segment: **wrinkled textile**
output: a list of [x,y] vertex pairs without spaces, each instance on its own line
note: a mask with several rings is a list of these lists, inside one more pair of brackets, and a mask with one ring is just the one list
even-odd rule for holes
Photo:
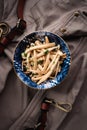
[[[71,66],[69,72],[67,76],[62,83],[54,88],[47,90],[35,90],[28,87],[23,84],[16,75],[13,68],[13,57],[15,48],[18,43],[13,43],[9,44],[5,50],[5,55],[0,57],[0,130],[24,130],[25,127],[29,128],[33,127],[37,122],[38,118],[40,114],[40,105],[44,97],[52,98],[56,101],[65,102],[65,103],[69,102],[73,105],[72,109],[70,113],[66,113],[52,106],[50,107],[47,118],[47,125],[45,129],[46,130],[87,130],[87,93],[87,36],[87,0],[50,0],[26,0],[24,11],[24,17],[27,23],[27,27],[23,35],[14,39],[19,42],[25,36],[34,31],[42,30],[49,31],[56,34],[61,36],[65,40],[69,47],[71,54]],[[0,0],[0,22],[6,22],[11,28],[16,25],[17,19],[17,7],[18,1],[14,0]]]

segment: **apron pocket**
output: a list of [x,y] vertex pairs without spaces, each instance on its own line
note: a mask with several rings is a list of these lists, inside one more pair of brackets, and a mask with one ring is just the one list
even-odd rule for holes
[[87,16],[85,14],[87,13],[83,10],[84,11],[80,10],[76,10],[78,11],[74,11],[70,17],[67,19],[69,20],[65,20],[65,24],[63,24],[59,29],[59,33],[60,31],[61,35],[66,36],[71,36],[69,35],[74,36],[87,36]]

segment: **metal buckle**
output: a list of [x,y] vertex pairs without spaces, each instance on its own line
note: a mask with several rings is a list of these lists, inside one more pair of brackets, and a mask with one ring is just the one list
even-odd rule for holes
[[52,99],[46,99],[45,102],[51,104],[61,110],[68,113],[69,112],[72,110],[72,105],[70,103],[66,103],[60,102],[62,103],[56,102]]
[[25,20],[19,18],[16,24],[16,27],[21,29],[25,29],[26,25],[26,24]]
[[9,25],[7,23],[3,22],[1,22],[0,25],[0,36],[1,38],[4,34],[4,36],[8,34],[9,30]]
[[18,19],[17,23],[16,24],[17,28],[19,28],[21,20],[22,19]]
[[26,22],[22,19],[18,19],[17,23],[16,24],[17,31],[19,35],[23,33],[26,27]]
[[34,126],[34,130],[36,130],[41,124],[41,122],[40,122]]

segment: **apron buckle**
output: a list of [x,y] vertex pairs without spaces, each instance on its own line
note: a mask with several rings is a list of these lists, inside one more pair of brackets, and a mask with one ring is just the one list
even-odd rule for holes
[[7,23],[3,22],[1,22],[0,25],[0,38],[7,35],[9,32],[9,25]]

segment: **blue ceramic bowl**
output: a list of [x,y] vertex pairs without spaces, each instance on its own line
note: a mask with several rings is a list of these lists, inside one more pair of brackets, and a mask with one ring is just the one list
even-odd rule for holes
[[[34,32],[28,35],[22,40],[20,41],[15,50],[14,57],[14,61],[13,59],[14,64],[14,68],[18,76],[24,83],[25,84],[30,87],[32,88],[39,89],[46,89],[54,87],[61,83],[61,82],[65,77],[67,74],[69,70],[70,64],[71,59],[70,54],[68,47],[62,38],[54,34],[49,32],[40,31],[38,32]],[[27,45],[28,45],[37,40],[37,39],[43,42],[44,40],[45,35],[46,37],[47,35],[50,41],[51,42],[55,42],[57,46],[59,44],[60,44],[62,51],[66,53],[67,54],[67,58],[64,61],[62,65],[61,73],[60,71],[54,79],[51,79],[47,80],[39,85],[31,80],[31,78],[25,74],[24,73],[22,70],[22,60],[21,53],[24,52],[25,49]]]

